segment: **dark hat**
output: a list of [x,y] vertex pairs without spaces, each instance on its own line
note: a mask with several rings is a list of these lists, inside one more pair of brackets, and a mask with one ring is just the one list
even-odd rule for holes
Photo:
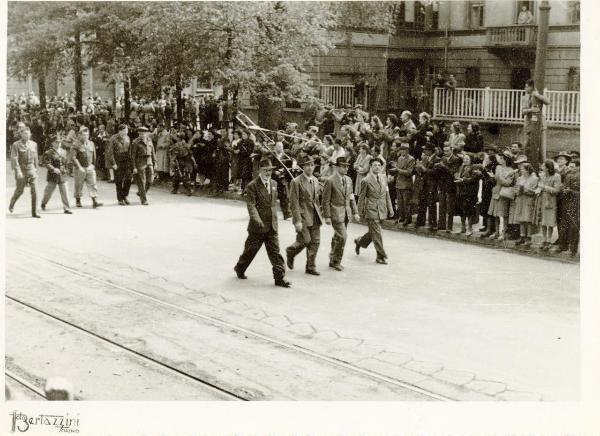
[[493,145],[487,145],[489,146],[485,146],[484,149],[486,151],[491,151],[495,153],[499,152],[498,151],[497,148]]
[[259,165],[259,169],[271,169],[275,168],[272,164],[271,160],[267,158],[263,158],[262,160],[261,158]]
[[334,164],[336,166],[350,166],[350,164],[346,158],[342,156],[337,158]]
[[305,165],[310,163],[314,163],[314,161],[313,157],[307,154],[303,154],[299,156],[298,159],[297,163],[299,167],[303,167]]
[[371,160],[369,165],[371,166],[373,163],[377,162],[381,164],[382,165],[383,165],[383,161],[380,158],[376,157],[372,159]]
[[128,127],[126,124],[120,124],[119,123],[118,128],[119,131],[124,130]]
[[147,127],[143,126],[139,126],[137,129],[138,132],[148,132],[150,131]]
[[566,158],[566,159],[570,161],[572,158],[572,156],[566,151],[560,151],[556,157],[556,159],[561,156]]

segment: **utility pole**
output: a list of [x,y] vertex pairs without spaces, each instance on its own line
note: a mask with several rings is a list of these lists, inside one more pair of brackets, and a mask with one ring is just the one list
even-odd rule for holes
[[[540,1],[538,20],[537,42],[536,51],[534,79],[536,88],[538,92],[543,93],[545,85],[545,69],[547,49],[550,5],[548,0]],[[540,163],[545,159],[546,151],[543,142],[544,130],[543,115],[542,107],[539,112],[531,117],[531,131],[527,145],[527,153],[529,162],[537,169]]]

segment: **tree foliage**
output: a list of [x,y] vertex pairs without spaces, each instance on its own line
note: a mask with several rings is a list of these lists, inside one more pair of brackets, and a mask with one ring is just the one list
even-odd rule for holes
[[31,74],[44,75],[51,67],[59,72],[78,71],[74,50],[79,50],[74,35],[80,35],[84,65],[99,66],[108,81],[132,77],[137,84],[136,94],[154,96],[165,86],[183,87],[194,77],[209,79],[235,93],[244,92],[277,99],[304,98],[311,95],[310,76],[306,73],[315,55],[325,52],[333,47],[329,33],[331,29],[357,24],[388,26],[386,11],[393,7],[393,2],[245,2],[19,2],[9,3],[9,62],[11,74],[21,77]]

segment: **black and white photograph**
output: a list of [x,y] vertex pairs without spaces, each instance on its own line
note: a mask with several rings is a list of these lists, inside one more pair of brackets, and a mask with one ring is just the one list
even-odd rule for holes
[[401,0],[397,1],[295,1],[233,2],[9,1],[5,6],[4,104],[5,130],[4,297],[6,433],[87,433],[83,418],[61,413],[59,419],[37,418],[9,402],[279,402],[502,403],[533,405],[584,401],[580,228],[581,163],[595,171],[581,135],[581,14],[592,1],[542,0]]

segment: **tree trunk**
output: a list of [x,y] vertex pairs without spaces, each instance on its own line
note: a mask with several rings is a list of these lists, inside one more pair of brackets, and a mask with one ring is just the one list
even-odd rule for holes
[[182,86],[181,79],[179,78],[176,83],[176,102],[177,118],[178,124],[180,127],[183,123],[183,107],[182,90]]
[[46,78],[44,73],[40,73],[37,78],[38,82],[38,89],[40,104],[41,109],[46,109],[46,82],[45,80]]
[[258,126],[272,130],[278,130],[280,122],[282,121],[283,113],[283,100],[271,98],[266,96],[260,96],[257,98],[258,104]]
[[125,77],[124,80],[124,108],[125,122],[128,123],[130,114],[131,107],[130,102],[130,88],[129,77]]
[[81,35],[78,29],[75,33],[74,60],[73,58],[74,64],[73,68],[75,87],[75,99],[76,111],[82,111],[83,96],[82,85],[82,58]]

